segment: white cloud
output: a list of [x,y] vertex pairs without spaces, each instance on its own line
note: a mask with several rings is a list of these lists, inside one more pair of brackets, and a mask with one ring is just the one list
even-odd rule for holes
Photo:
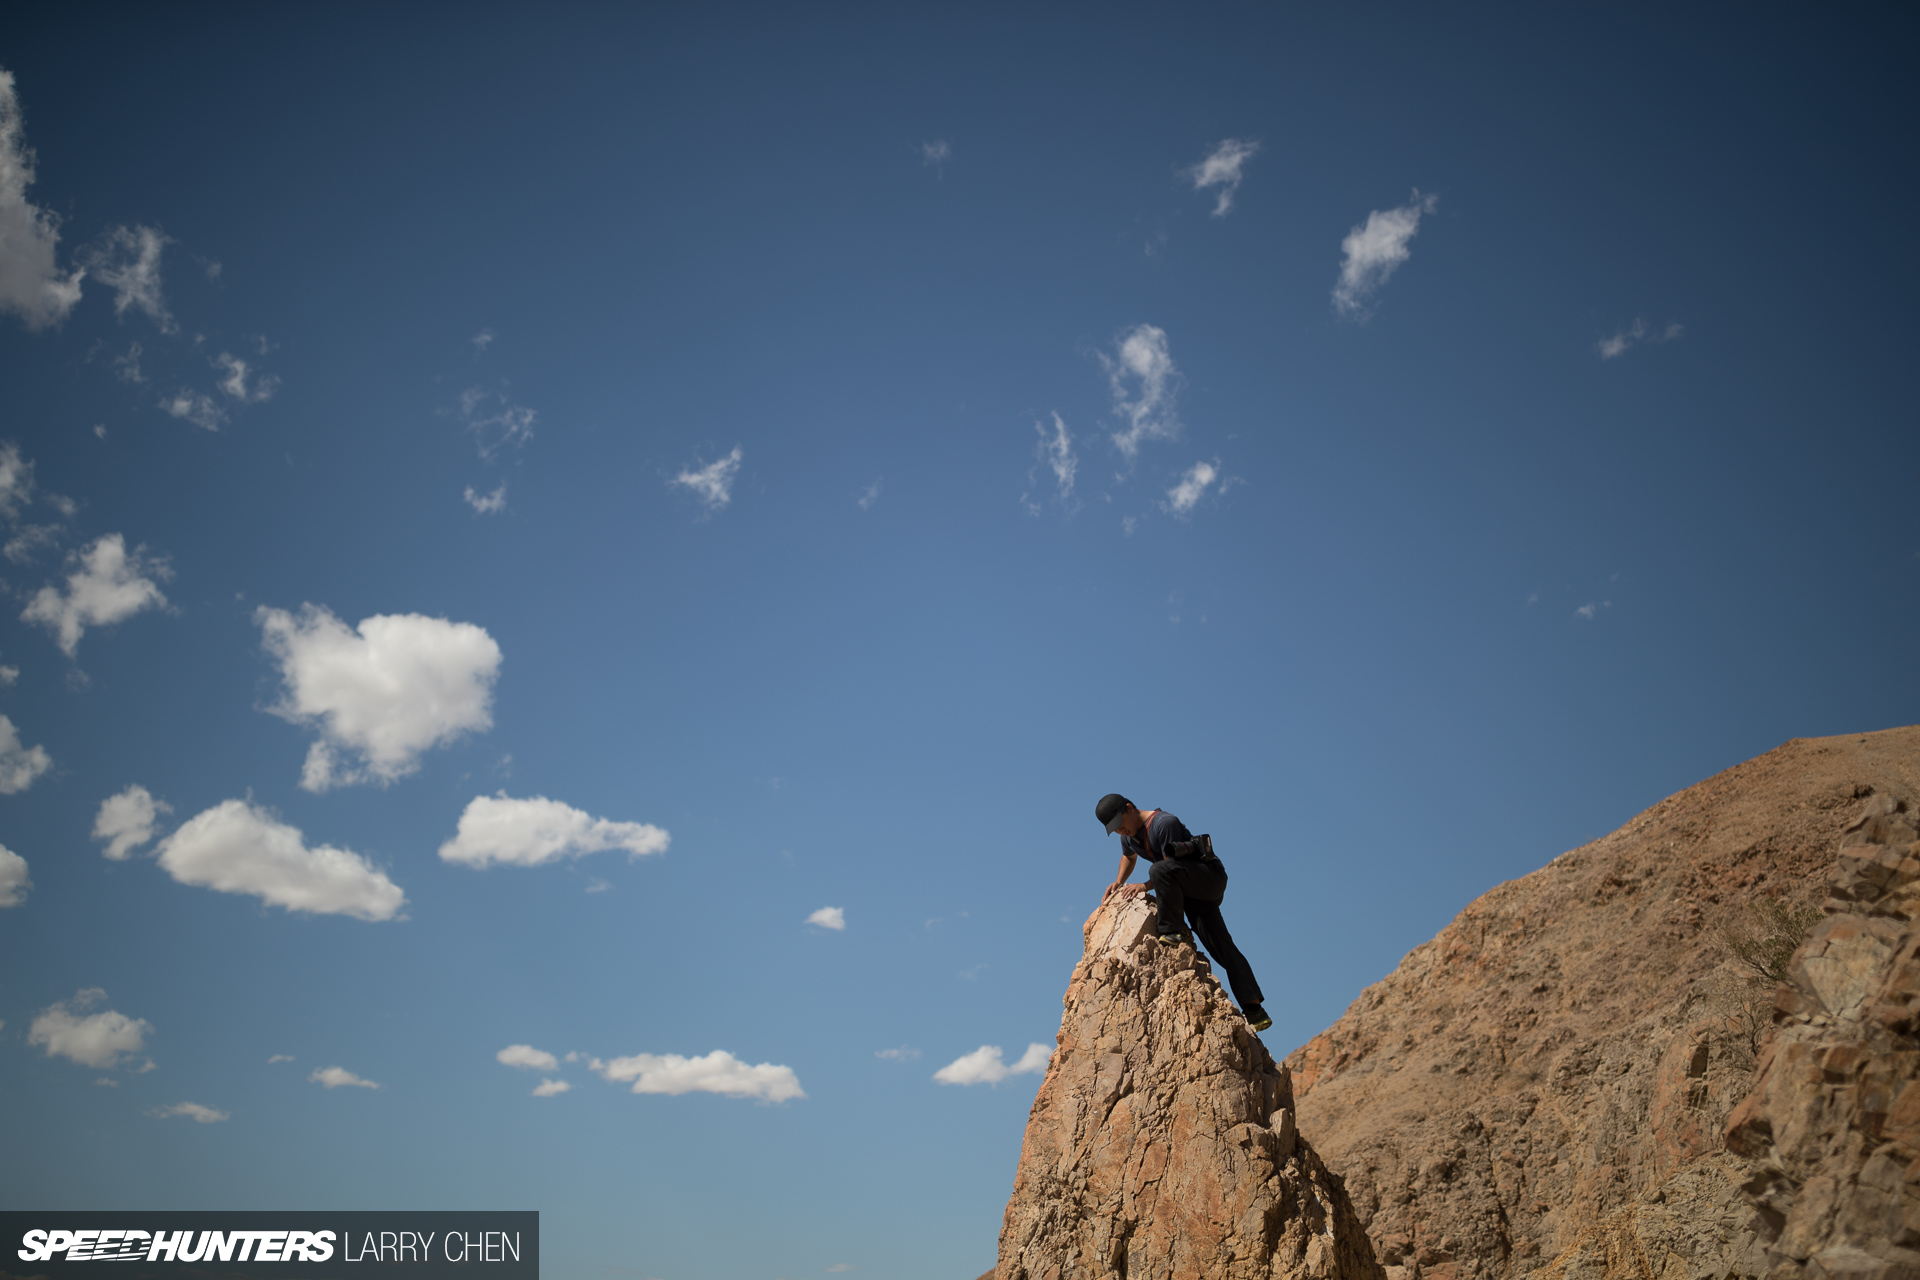
[[674,477],[671,483],[687,488],[695,492],[711,511],[724,508],[730,502],[731,488],[744,456],[742,448],[736,445],[727,456],[703,467],[684,470]]
[[503,1049],[496,1054],[496,1061],[511,1067],[549,1072],[558,1070],[559,1060],[552,1054],[521,1043]]
[[531,1092],[531,1096],[538,1097],[544,1097],[555,1096],[571,1090],[571,1084],[563,1080],[549,1079],[543,1079]]
[[587,894],[594,894],[609,891],[612,887],[610,883],[598,877],[593,877],[583,891]]
[[43,746],[25,747],[16,727],[6,715],[0,713],[0,794],[16,794],[25,790],[38,778],[52,768],[52,761]]
[[62,516],[70,519],[78,512],[79,504],[74,500],[58,493],[47,493],[45,500],[50,505]]
[[42,525],[26,524],[19,527],[13,537],[7,541],[0,551],[11,563],[26,565],[37,559],[40,552],[58,546],[63,528],[59,525]]
[[1595,345],[1602,360],[1609,360],[1617,357],[1633,347],[1645,343],[1660,343],[1676,339],[1683,335],[1684,327],[1676,321],[1671,321],[1663,328],[1657,328],[1648,324],[1644,318],[1636,318],[1630,325]]
[[1189,513],[1217,478],[1218,473],[1214,464],[1204,461],[1195,463],[1167,495],[1167,510],[1176,515],[1184,515]]
[[1126,423],[1111,439],[1130,462],[1144,440],[1177,438],[1180,428],[1174,404],[1180,376],[1170,356],[1166,332],[1151,324],[1140,324],[1119,337],[1114,357],[1100,356],[1110,380],[1115,411]]
[[282,1062],[290,1062],[295,1060],[294,1055],[278,1054],[274,1054],[268,1060],[268,1065],[273,1065]]
[[130,307],[146,314],[163,333],[175,333],[178,327],[166,306],[162,295],[161,260],[164,249],[171,241],[156,228],[119,226],[108,231],[82,255],[86,267],[98,280],[115,290],[114,313],[122,318]]
[[1010,1066],[1003,1061],[1003,1050],[998,1046],[986,1045],[957,1059],[934,1074],[934,1080],[942,1084],[969,1085],[984,1083],[995,1085],[1011,1075],[1044,1072],[1053,1051],[1044,1044],[1030,1043],[1023,1056]]
[[479,514],[495,514],[504,510],[507,485],[503,481],[491,494],[480,495],[472,486],[466,486],[464,493],[465,501]]
[[765,1063],[749,1066],[720,1049],[701,1057],[642,1054],[605,1061],[589,1059],[588,1066],[611,1082],[632,1081],[632,1093],[677,1095],[693,1092],[710,1092],[736,1097],[750,1097],[773,1103],[805,1096],[794,1073],[788,1066]]
[[0,908],[11,908],[21,904],[32,887],[28,863],[23,857],[0,845]]
[[157,583],[172,576],[165,558],[147,558],[144,546],[128,551],[122,534],[103,535],[83,551],[69,556],[69,564],[75,566],[68,576],[66,593],[50,585],[40,588],[21,616],[23,620],[40,623],[53,632],[62,651],[72,659],[87,626],[109,626],[148,609],[161,608],[168,604]]
[[937,172],[943,176],[944,164],[951,156],[952,149],[949,141],[942,139],[923,142],[920,148],[924,165],[935,167]]
[[143,351],[142,344],[137,341],[130,343],[127,353],[113,357],[114,376],[120,380],[133,384],[144,384],[147,379],[141,368],[140,362]]
[[149,1114],[157,1118],[166,1118],[178,1116],[186,1116],[199,1123],[206,1124],[222,1122],[231,1118],[229,1113],[191,1102],[182,1102],[169,1106],[150,1109]]
[[[222,351],[211,363],[224,374],[219,383],[221,391],[243,404],[259,403],[271,399],[281,382],[277,376],[257,373],[247,361]],[[253,382],[249,386],[250,374]]]
[[125,860],[132,850],[152,840],[157,815],[173,811],[165,802],[156,800],[143,786],[135,784],[103,801],[92,829],[92,838],[109,842],[102,854],[110,860]]
[[1056,482],[1059,499],[1063,504],[1071,503],[1078,465],[1071,433],[1058,411],[1051,414],[1053,427],[1051,434],[1044,423],[1037,421],[1033,424],[1038,437],[1037,456],[1052,472]]
[[1197,191],[1203,191],[1209,188],[1220,188],[1212,216],[1223,217],[1231,210],[1233,198],[1242,180],[1244,164],[1261,149],[1258,140],[1229,138],[1218,143],[1201,162],[1185,172]]
[[484,352],[492,344],[496,337],[495,333],[489,328],[484,328],[470,340],[478,351]]
[[827,906],[816,910],[807,917],[806,923],[823,928],[836,931],[844,931],[846,927],[844,908]]
[[493,392],[475,386],[463,392],[459,398],[459,408],[469,430],[473,432],[479,454],[488,459],[505,447],[522,445],[531,438],[539,414],[534,409],[514,402],[503,392]]
[[314,1070],[308,1078],[310,1082],[319,1083],[329,1090],[341,1087],[357,1087],[377,1090],[381,1087],[378,1083],[365,1079],[337,1065]]
[[0,664],[0,687],[10,687],[16,683],[20,673],[19,668],[11,665]]
[[209,431],[218,431],[226,419],[225,410],[208,395],[188,388],[182,388],[172,396],[159,401],[159,407],[171,416],[188,421]]
[[1409,242],[1416,233],[1421,217],[1437,208],[1437,195],[1422,196],[1416,189],[1408,206],[1371,212],[1365,224],[1354,227],[1342,242],[1344,256],[1339,279],[1332,294],[1335,310],[1345,317],[1363,320],[1369,315],[1368,300],[1410,256]]
[[1597,613],[1611,608],[1613,603],[1609,600],[1590,602],[1574,610],[1576,616],[1585,620],[1592,620],[1596,617]]
[[455,837],[440,846],[439,855],[443,860],[481,868],[495,864],[535,866],[565,858],[577,858],[604,850],[623,849],[633,858],[666,852],[671,840],[668,832],[651,824],[613,821],[595,817],[562,802],[538,796],[527,799],[511,799],[502,793],[494,797],[478,796],[468,803],[459,820]]
[[23,121],[12,73],[0,68],[0,310],[15,312],[32,330],[61,322],[81,297],[82,268],[63,275],[56,266],[59,216],[32,204],[26,194],[34,179],[35,154],[25,143]]
[[316,727],[321,735],[306,758],[301,786],[312,792],[369,780],[385,785],[415,771],[424,751],[491,728],[491,695],[501,660],[500,648],[482,627],[417,614],[372,616],[351,630],[326,608],[307,604],[298,615],[265,606],[255,611],[266,651],[278,661],[284,686],[283,697],[270,711],[294,723]]
[[877,479],[871,483],[856,501],[859,508],[863,510],[868,510],[876,503],[881,491],[881,480]]
[[34,485],[34,463],[22,456],[16,443],[9,441],[0,443],[0,516],[10,521],[16,519],[22,510],[31,502]]
[[838,1263],[827,1266],[823,1269],[825,1273],[837,1274],[850,1272],[854,1270],[851,1264],[844,1263]]
[[905,1062],[919,1059],[921,1055],[920,1049],[904,1046],[876,1051],[875,1056],[884,1060]]
[[241,800],[228,800],[193,817],[158,845],[158,862],[178,883],[251,896],[287,910],[319,914],[342,914],[369,921],[393,920],[405,906],[404,892],[360,855],[327,845],[308,848],[300,831]]
[[117,1066],[123,1056],[138,1054],[144,1050],[145,1037],[155,1029],[143,1019],[133,1019],[111,1009],[87,1012],[105,1000],[105,991],[99,988],[81,989],[71,1000],[55,1003],[40,1013],[30,1025],[28,1043],[44,1047],[47,1057],[59,1056],[99,1070]]

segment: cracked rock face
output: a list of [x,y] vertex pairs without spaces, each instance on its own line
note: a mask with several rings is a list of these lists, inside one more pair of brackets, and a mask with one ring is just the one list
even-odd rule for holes
[[[1732,1031],[1724,992],[1736,974],[1716,931],[1749,918],[1749,905],[1763,895],[1800,907],[1821,903],[1845,833],[1898,798],[1920,803],[1920,728],[1794,741],[1655,804],[1619,830],[1483,895],[1291,1057],[1300,1129],[1344,1179],[1381,1262],[1394,1280],[1718,1280],[1767,1273],[1767,1228],[1741,1190],[1755,1171],[1741,1151],[1727,1151],[1725,1125],[1754,1084],[1755,1046]],[[1898,1070],[1890,967],[1912,952],[1912,926],[1879,916],[1818,927],[1800,964],[1808,1006],[1830,1020],[1791,1055],[1814,1054],[1824,1035],[1865,1045],[1874,1068],[1837,1057],[1791,1056],[1779,1049],[1771,1073],[1808,1094],[1777,1105],[1814,1119],[1774,1126],[1791,1222],[1827,1224],[1780,1236],[1795,1258],[1814,1258],[1843,1220],[1818,1143],[1842,1143],[1819,1089],[1858,1088],[1860,1116],[1847,1160],[1910,1202],[1919,1186],[1910,1154],[1896,1170],[1893,1157],[1867,1168],[1920,1107],[1920,1091],[1881,1097]],[[1849,892],[1878,893],[1895,871],[1855,858]]]
[[1246,1027],[1206,963],[1191,946],[1164,947],[1152,937],[1153,906],[1144,898],[1104,904],[1085,924],[1085,950],[1067,989],[1058,1045],[1033,1106],[1000,1238],[997,1280],[1078,1280],[1083,1277],[1134,1277],[1138,1280],[1246,1280],[1299,1276],[1321,1280],[1379,1280],[1381,1273],[1344,1189],[1296,1131],[1290,1075]]

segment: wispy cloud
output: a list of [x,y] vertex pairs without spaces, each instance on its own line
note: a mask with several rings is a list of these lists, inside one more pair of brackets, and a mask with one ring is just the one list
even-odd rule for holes
[[1196,165],[1184,172],[1198,191],[1219,188],[1212,216],[1224,217],[1231,209],[1234,196],[1242,180],[1245,163],[1260,150],[1259,140],[1229,138],[1220,142]]
[[1372,211],[1364,224],[1354,227],[1342,242],[1344,256],[1338,281],[1332,293],[1335,310],[1343,317],[1364,321],[1370,313],[1369,301],[1400,265],[1410,259],[1409,243],[1416,233],[1421,217],[1437,208],[1438,195],[1422,196],[1416,189],[1409,204],[1393,209]]
[[291,1062],[295,1060],[294,1055],[280,1054],[274,1054],[268,1060],[268,1065],[272,1065],[284,1062]]
[[172,576],[166,559],[146,556],[144,546],[128,551],[122,534],[104,535],[82,551],[68,557],[71,568],[64,590],[48,584],[33,596],[21,618],[49,628],[63,652],[72,659],[87,628],[111,625],[147,610],[166,607],[167,602],[157,583]]
[[10,562],[20,565],[30,564],[39,557],[40,553],[58,546],[63,529],[58,525],[45,525],[25,524],[18,527],[14,534],[0,549],[0,553]]
[[1199,461],[1194,464],[1167,494],[1166,510],[1177,516],[1183,516],[1190,513],[1219,475],[1216,466],[1206,461]]
[[920,148],[924,165],[935,168],[937,175],[943,177],[944,165],[953,152],[949,140],[941,140],[924,141]]
[[143,346],[139,341],[130,342],[127,352],[112,358],[114,376],[122,381],[134,384],[144,384],[147,379],[141,368],[141,358],[143,354]]
[[211,362],[222,374],[219,386],[224,393],[242,404],[261,403],[271,398],[281,383],[277,376],[260,373],[246,360],[223,351]]
[[84,265],[95,278],[115,291],[114,311],[121,319],[130,308],[148,316],[162,333],[171,334],[179,330],[165,303],[162,290],[161,262],[165,247],[172,242],[158,228],[117,226],[107,231],[81,254]]
[[51,769],[52,761],[43,747],[38,745],[29,747],[24,744],[15,725],[6,715],[0,714],[0,794],[16,794],[25,790],[37,779]]
[[171,396],[159,400],[159,407],[170,416],[187,421],[208,431],[218,431],[226,420],[225,410],[207,394],[183,387]]
[[110,860],[125,860],[134,849],[152,840],[158,815],[171,812],[171,806],[156,799],[142,786],[134,784],[103,801],[92,828],[92,838],[108,843],[102,854]]
[[470,340],[478,351],[485,352],[491,344],[495,341],[496,335],[490,328],[484,328]]
[[692,1092],[705,1092],[777,1102],[806,1097],[793,1071],[788,1066],[766,1063],[749,1066],[722,1049],[699,1057],[641,1054],[604,1061],[589,1058],[588,1066],[609,1081],[619,1083],[632,1082],[631,1091],[637,1094],[681,1095]]
[[153,1033],[154,1027],[143,1019],[131,1018],[112,1009],[94,1010],[107,999],[103,988],[83,988],[71,999],[53,1004],[37,1015],[29,1027],[28,1044],[42,1047],[49,1058],[60,1057],[98,1070],[116,1067],[123,1058],[144,1052],[146,1036]]
[[492,391],[479,387],[471,387],[461,393],[458,402],[459,413],[474,437],[480,457],[489,459],[505,448],[521,446],[532,437],[539,413],[533,408],[516,403],[503,391]]
[[631,859],[665,853],[671,841],[668,831],[650,824],[599,819],[567,804],[541,796],[524,799],[509,798],[503,792],[495,796],[478,796],[468,803],[459,820],[456,835],[438,849],[442,860],[474,867],[501,865],[535,866],[565,858],[578,858],[601,851],[624,849]]
[[155,1107],[149,1110],[148,1114],[157,1118],[188,1117],[201,1124],[219,1123],[230,1119],[230,1113],[189,1101],[184,1101],[170,1106]]
[[876,1051],[875,1056],[884,1060],[902,1062],[918,1060],[921,1056],[921,1050],[905,1045],[897,1047]]
[[491,696],[503,655],[491,636],[479,626],[416,614],[372,616],[351,629],[324,607],[308,604],[297,614],[264,606],[255,612],[266,652],[278,662],[283,683],[282,699],[268,710],[287,720],[320,730],[305,762],[301,787],[317,793],[335,786],[370,781],[385,785],[414,772],[424,751],[491,728]]
[[35,463],[22,455],[16,443],[10,441],[0,443],[0,516],[10,521],[16,519],[31,502],[35,484],[34,475]]
[[466,486],[464,493],[465,500],[478,514],[496,514],[504,510],[507,485],[503,481],[491,494],[480,495],[473,486]]
[[1002,1047],[986,1045],[953,1061],[935,1073],[933,1079],[939,1083],[962,1086],[983,1083],[994,1085],[1013,1075],[1044,1072],[1052,1054],[1051,1047],[1038,1043],[1030,1043],[1023,1055],[1011,1065],[1004,1062]]
[[26,194],[34,179],[35,155],[25,142],[23,119],[13,74],[0,68],[0,311],[12,311],[32,330],[60,323],[80,299],[83,267],[64,274],[56,264],[59,216],[32,203]]
[[880,496],[882,484],[881,479],[877,479],[867,487],[856,501],[857,506],[862,510],[871,509]]
[[32,887],[27,860],[0,844],[0,908],[11,908],[21,905]]
[[314,1070],[308,1078],[310,1082],[317,1083],[330,1090],[342,1087],[353,1087],[371,1089],[380,1089],[380,1084],[364,1078],[340,1066],[335,1065]]
[[1652,326],[1643,318],[1636,318],[1632,324],[1621,329],[1613,336],[1600,340],[1595,346],[1602,360],[1614,359],[1637,345],[1671,341],[1683,336],[1684,328],[1678,321],[1671,321],[1663,327]]
[[1177,438],[1181,427],[1174,407],[1180,376],[1171,358],[1166,331],[1149,324],[1140,324],[1120,335],[1113,355],[1100,357],[1109,378],[1115,413],[1125,424],[1112,437],[1113,443],[1130,463],[1144,441]]
[[822,928],[835,931],[844,931],[846,927],[844,908],[827,906],[818,909],[807,916],[806,923]]
[[1599,612],[1610,609],[1613,605],[1610,600],[1591,601],[1573,610],[1576,616],[1584,620],[1593,620]]
[[672,483],[693,491],[710,510],[716,511],[725,507],[730,501],[732,486],[744,456],[742,448],[736,445],[728,455],[703,467],[694,467],[682,471],[672,479]]
[[[1044,422],[1036,421],[1034,426],[1037,437],[1036,455],[1039,463],[1047,467],[1054,477],[1058,501],[1064,506],[1073,506],[1073,496],[1079,461],[1073,447],[1073,435],[1059,413],[1053,411],[1051,431]],[[1038,515],[1039,503],[1029,503],[1029,509]]]

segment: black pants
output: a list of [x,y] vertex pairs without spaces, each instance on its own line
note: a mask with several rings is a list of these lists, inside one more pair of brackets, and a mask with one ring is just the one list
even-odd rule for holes
[[1158,906],[1158,932],[1163,935],[1182,930],[1182,913],[1202,947],[1225,970],[1232,990],[1243,1011],[1263,1003],[1263,995],[1247,961],[1234,944],[1220,910],[1228,878],[1223,864],[1215,855],[1190,859],[1163,858],[1150,866],[1146,884],[1154,892]]

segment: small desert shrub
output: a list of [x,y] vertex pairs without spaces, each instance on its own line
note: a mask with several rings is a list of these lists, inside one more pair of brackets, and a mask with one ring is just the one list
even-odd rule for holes
[[1755,1067],[1761,1040],[1770,1026],[1774,987],[1785,980],[1791,958],[1821,915],[1817,908],[1796,908],[1780,899],[1764,898],[1751,902],[1744,916],[1720,927],[1715,934],[1727,961],[1704,981],[1708,1009],[1735,1064],[1748,1072]]

